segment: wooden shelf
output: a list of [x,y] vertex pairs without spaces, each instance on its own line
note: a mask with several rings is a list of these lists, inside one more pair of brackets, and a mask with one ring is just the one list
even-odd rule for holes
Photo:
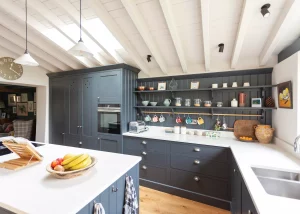
[[176,106],[135,106],[135,108],[139,108],[156,109],[206,109],[223,110],[272,110],[277,109],[276,107],[272,108],[268,107],[259,107],[261,108],[255,107],[194,107]]
[[219,88],[208,88],[190,89],[185,89],[167,90],[152,90],[138,91],[134,91],[134,93],[156,93],[173,92],[183,92],[200,91],[210,91],[227,90],[246,90],[257,89],[261,89],[268,88],[277,87],[277,85],[260,85],[262,86],[257,86],[241,87],[237,87]]

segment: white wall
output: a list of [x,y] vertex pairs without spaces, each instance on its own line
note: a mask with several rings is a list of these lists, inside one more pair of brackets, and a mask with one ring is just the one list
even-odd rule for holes
[[[287,109],[279,108],[272,112],[272,122],[275,129],[275,136],[276,138],[275,142],[283,142],[287,144],[292,146],[295,138],[300,134],[300,110],[299,112],[300,104],[300,98],[299,100],[300,92],[300,87],[297,85],[300,84],[300,52],[298,52],[276,65],[273,70],[272,79],[272,83],[275,84],[281,83],[287,81],[292,81],[293,92],[292,97],[293,95],[293,109]],[[276,104],[278,103],[277,94],[277,88],[273,88],[273,93],[275,100]],[[293,148],[288,148],[291,150]]]
[[37,111],[36,137],[36,141],[48,143],[49,135],[48,131],[49,109],[48,111],[49,105],[49,80],[47,74],[46,76],[47,71],[40,67],[33,67],[23,66],[23,73],[22,77],[17,80],[11,81],[0,78],[0,83],[17,85],[30,86],[36,87]]

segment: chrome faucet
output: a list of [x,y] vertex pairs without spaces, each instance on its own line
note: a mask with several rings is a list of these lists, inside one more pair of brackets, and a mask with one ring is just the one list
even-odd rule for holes
[[300,145],[299,138],[300,140],[300,135],[298,136],[297,136],[294,142],[294,150],[296,153],[300,153]]

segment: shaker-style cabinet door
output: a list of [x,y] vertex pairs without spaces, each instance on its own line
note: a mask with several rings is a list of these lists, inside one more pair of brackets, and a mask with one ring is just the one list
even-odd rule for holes
[[239,169],[234,159],[233,158],[231,170],[231,197],[232,201],[231,206],[231,213],[234,214],[241,214],[242,208],[241,209],[242,203],[242,178],[240,174]]
[[248,190],[244,182],[242,182],[242,214],[258,214],[258,212],[257,212],[254,204],[253,203],[252,199]]
[[98,135],[98,145],[100,145],[100,150],[102,151],[118,153],[122,153],[122,137],[121,135],[105,134],[100,134],[102,135]]
[[98,73],[97,84],[97,95],[98,103],[105,104],[121,104],[121,95],[122,87],[121,70],[114,70],[110,71],[106,71]]
[[50,115],[51,119],[50,130],[50,143],[54,144],[63,145],[64,145],[65,141],[66,125],[66,117],[67,113],[66,108],[66,101],[65,103],[67,89],[66,84],[66,79],[62,78],[58,78],[60,79],[53,79],[50,83]]

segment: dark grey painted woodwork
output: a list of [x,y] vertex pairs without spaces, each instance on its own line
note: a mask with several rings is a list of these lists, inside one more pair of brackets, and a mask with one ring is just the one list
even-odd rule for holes
[[[169,179],[168,172],[169,174],[169,169],[161,167],[157,167],[149,165],[145,163],[140,163],[140,178],[164,184],[168,184],[169,183]],[[144,168],[145,167],[147,168]]]
[[140,138],[134,137],[128,137],[124,136],[123,138],[124,144],[124,148],[141,151],[148,151],[153,152],[160,153],[164,154],[169,152],[168,149],[169,146],[167,142],[153,139]]
[[297,52],[300,51],[300,38],[299,38],[289,46],[283,50],[278,54],[278,62],[280,62],[284,60],[292,55]]
[[[105,210],[105,213],[112,214],[119,214],[123,213],[123,209],[125,198],[125,179],[127,175],[132,177],[134,182],[134,184],[137,194],[138,202],[139,200],[139,168],[138,164],[137,164],[126,173],[120,177],[117,181],[113,182],[112,184],[93,200],[80,210],[77,214],[93,214],[94,203],[101,203]],[[117,191],[112,191],[114,190],[112,189],[116,190],[117,187]],[[136,213],[139,213],[139,209],[138,212]]]
[[103,151],[110,152],[118,153],[122,153],[122,137],[121,135],[103,134],[99,134],[98,136],[97,147],[96,149]]
[[242,212],[240,213],[245,214],[258,214],[257,209],[256,211],[255,205],[254,205],[248,190],[243,180],[242,185],[242,196],[241,194],[242,200]]
[[[228,72],[204,74],[178,76],[174,77],[178,84],[178,89],[189,89],[191,81],[200,81],[200,88],[211,88],[212,83],[216,83],[222,88],[222,83],[227,82],[230,88],[233,82],[237,82],[238,86],[242,86],[244,82],[250,82],[250,86],[258,86],[271,85],[272,73],[272,68],[260,69],[235,72]],[[183,98],[182,106],[184,106],[184,99],[191,99],[193,104],[193,99],[200,98],[202,101],[209,100],[213,101],[213,106],[216,106],[216,102],[223,102],[223,107],[230,107],[231,100],[235,97],[238,101],[238,95],[242,92],[246,93],[246,107],[251,107],[251,98],[262,98],[262,90],[265,90],[265,97],[272,96],[272,87],[267,88],[252,88],[248,89],[238,88],[234,90],[216,90],[210,91],[206,90],[184,91],[177,91],[173,92],[174,96]],[[163,109],[163,101],[166,99],[172,99],[172,94],[169,90],[164,92],[137,93],[137,105],[142,106],[141,100],[146,100],[158,102],[157,106],[162,106],[162,108],[150,109],[152,108],[143,108],[142,111],[152,111],[156,112],[163,111],[172,111],[169,109]],[[233,117],[226,117],[226,121],[229,127],[233,127],[235,120],[242,119],[259,120],[261,123],[271,125],[272,123],[272,111],[265,111],[265,118],[257,117],[249,117],[245,116]],[[158,82],[167,81],[167,90],[172,77],[161,77],[156,78],[138,79],[138,85],[143,85],[147,87],[152,87],[157,88]],[[248,114],[255,114],[260,115],[263,111],[256,109],[213,109],[213,113]],[[218,116],[201,116],[205,122],[202,126],[196,125],[184,124],[187,128],[200,129],[205,129],[212,130]],[[176,114],[174,118],[169,114],[164,114],[166,121],[162,123],[147,122],[147,125],[156,126],[164,126],[171,127],[175,125]],[[211,109],[195,109],[191,108],[187,109],[183,108],[177,108],[175,112],[207,113],[211,113]],[[199,115],[189,115],[192,119],[197,119]],[[187,114],[182,114],[180,115],[184,120],[188,116]],[[143,120],[143,116],[140,115],[136,118]],[[171,105],[175,106],[175,100],[173,100]],[[262,103],[264,104],[265,99],[262,99]],[[150,114],[150,116],[154,116],[154,114]],[[223,117],[220,117],[222,122]]]
[[234,214],[241,214],[242,208],[242,177],[239,170],[238,166],[233,156],[232,157],[231,178],[231,213]]

